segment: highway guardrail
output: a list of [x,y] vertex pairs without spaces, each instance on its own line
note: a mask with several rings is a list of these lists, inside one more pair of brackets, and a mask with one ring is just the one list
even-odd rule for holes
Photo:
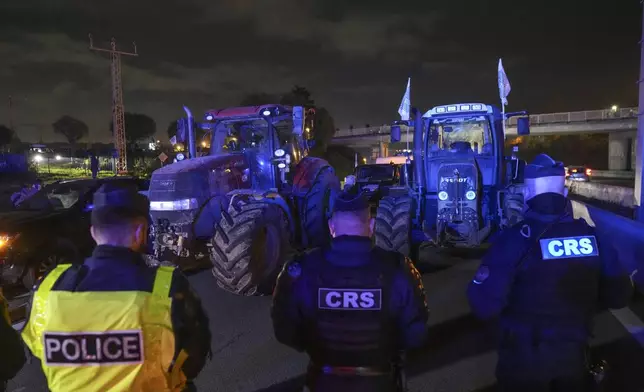
[[590,199],[599,200],[620,205],[620,206],[632,208],[635,202],[634,197],[634,192],[633,188],[624,187],[591,182],[580,182],[567,180],[566,183],[570,193],[575,194]]
[[599,209],[578,201],[572,201],[574,217],[583,219],[590,225],[596,228],[597,235],[600,242],[608,242],[613,244],[619,256],[619,260],[622,264],[633,276],[634,283],[639,291],[644,293],[644,273],[637,273],[637,271],[644,271],[644,224],[634,220],[630,219]]

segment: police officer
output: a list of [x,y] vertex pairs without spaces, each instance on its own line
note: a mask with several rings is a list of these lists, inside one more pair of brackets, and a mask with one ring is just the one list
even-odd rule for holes
[[313,250],[285,265],[278,279],[273,299],[272,316],[275,335],[278,341],[299,351],[305,351],[310,358],[307,374],[307,386],[312,391],[354,391],[384,392],[402,390],[399,358],[402,351],[422,345],[427,335],[428,310],[421,276],[410,261],[401,255],[372,246],[371,237],[375,221],[370,218],[368,202],[364,196],[355,191],[341,193],[335,202],[333,214],[328,224],[333,239],[329,248]]
[[8,304],[5,298],[3,297],[1,287],[0,290],[0,391],[4,391],[6,387],[6,383],[18,373],[26,361],[24,349],[19,335],[12,327],[11,319],[9,315]]
[[587,344],[591,331],[591,322],[597,307],[620,308],[627,305],[633,293],[629,276],[619,265],[615,249],[598,238],[595,229],[582,220],[572,218],[566,194],[564,166],[543,153],[525,168],[527,210],[523,221],[504,231],[491,246],[468,288],[468,297],[473,313],[485,319],[500,315],[501,338],[497,368],[497,378],[501,391],[583,391],[590,386],[587,360]]
[[81,265],[60,265],[45,276],[35,291],[30,316],[21,336],[31,351],[40,360],[51,391],[180,391],[188,387],[203,367],[210,354],[210,338],[209,323],[198,298],[192,291],[187,280],[179,271],[169,267],[150,268],[146,266],[141,253],[145,248],[148,235],[149,200],[133,188],[109,182],[101,186],[94,196],[94,206],[91,216],[91,234],[97,244],[92,256]]

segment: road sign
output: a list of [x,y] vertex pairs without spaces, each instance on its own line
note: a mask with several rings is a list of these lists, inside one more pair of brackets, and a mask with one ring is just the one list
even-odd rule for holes
[[164,152],[160,152],[162,153],[157,157],[159,158],[161,162],[165,162],[168,158],[168,157]]

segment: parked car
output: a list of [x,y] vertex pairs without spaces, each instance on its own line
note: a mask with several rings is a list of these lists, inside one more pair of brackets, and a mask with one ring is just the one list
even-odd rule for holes
[[0,282],[5,292],[19,295],[33,286],[46,272],[61,262],[80,262],[91,253],[95,244],[89,232],[93,195],[100,186],[108,182],[131,183],[143,192],[148,190],[149,181],[132,177],[111,177],[98,179],[79,179],[55,182],[44,187],[14,210],[0,213]]
[[592,174],[592,170],[585,166],[567,166],[566,169],[566,179],[573,181],[589,182],[591,178]]

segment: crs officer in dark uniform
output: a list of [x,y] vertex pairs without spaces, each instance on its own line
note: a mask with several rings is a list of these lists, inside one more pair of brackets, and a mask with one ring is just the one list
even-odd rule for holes
[[191,290],[188,281],[179,271],[169,267],[149,268],[140,254],[145,250],[148,236],[149,200],[135,189],[122,185],[107,183],[94,194],[94,206],[91,216],[91,234],[97,244],[92,256],[81,265],[59,265],[44,277],[35,291],[29,318],[22,333],[23,339],[33,354],[40,359],[51,392],[83,391],[180,391],[193,386],[191,382],[203,368],[210,354],[211,340],[208,320],[195,293]]
[[25,363],[25,353],[23,345],[19,335],[12,327],[11,319],[9,314],[8,303],[2,294],[2,290],[0,287],[0,391],[5,391],[7,381],[16,376]]
[[273,299],[272,316],[275,335],[278,341],[299,351],[305,351],[310,358],[307,375],[307,386],[312,391],[388,392],[401,390],[402,374],[398,366],[401,351],[420,346],[426,340],[429,313],[421,277],[411,261],[401,255],[372,246],[371,237],[374,225],[366,198],[354,191],[340,194],[335,203],[332,217],[329,221],[332,243],[328,249],[316,249],[286,264],[279,277]]
[[634,292],[629,276],[621,267],[613,245],[599,240],[594,229],[583,220],[572,218],[566,194],[564,166],[542,153],[525,169],[527,210],[523,221],[503,232],[491,246],[468,288],[468,297],[473,313],[485,319],[500,315],[501,338],[497,368],[497,378],[501,391],[564,391],[568,392],[585,391],[590,385],[587,357],[587,344],[591,331],[591,323],[596,310],[601,307],[614,308],[625,308]]

